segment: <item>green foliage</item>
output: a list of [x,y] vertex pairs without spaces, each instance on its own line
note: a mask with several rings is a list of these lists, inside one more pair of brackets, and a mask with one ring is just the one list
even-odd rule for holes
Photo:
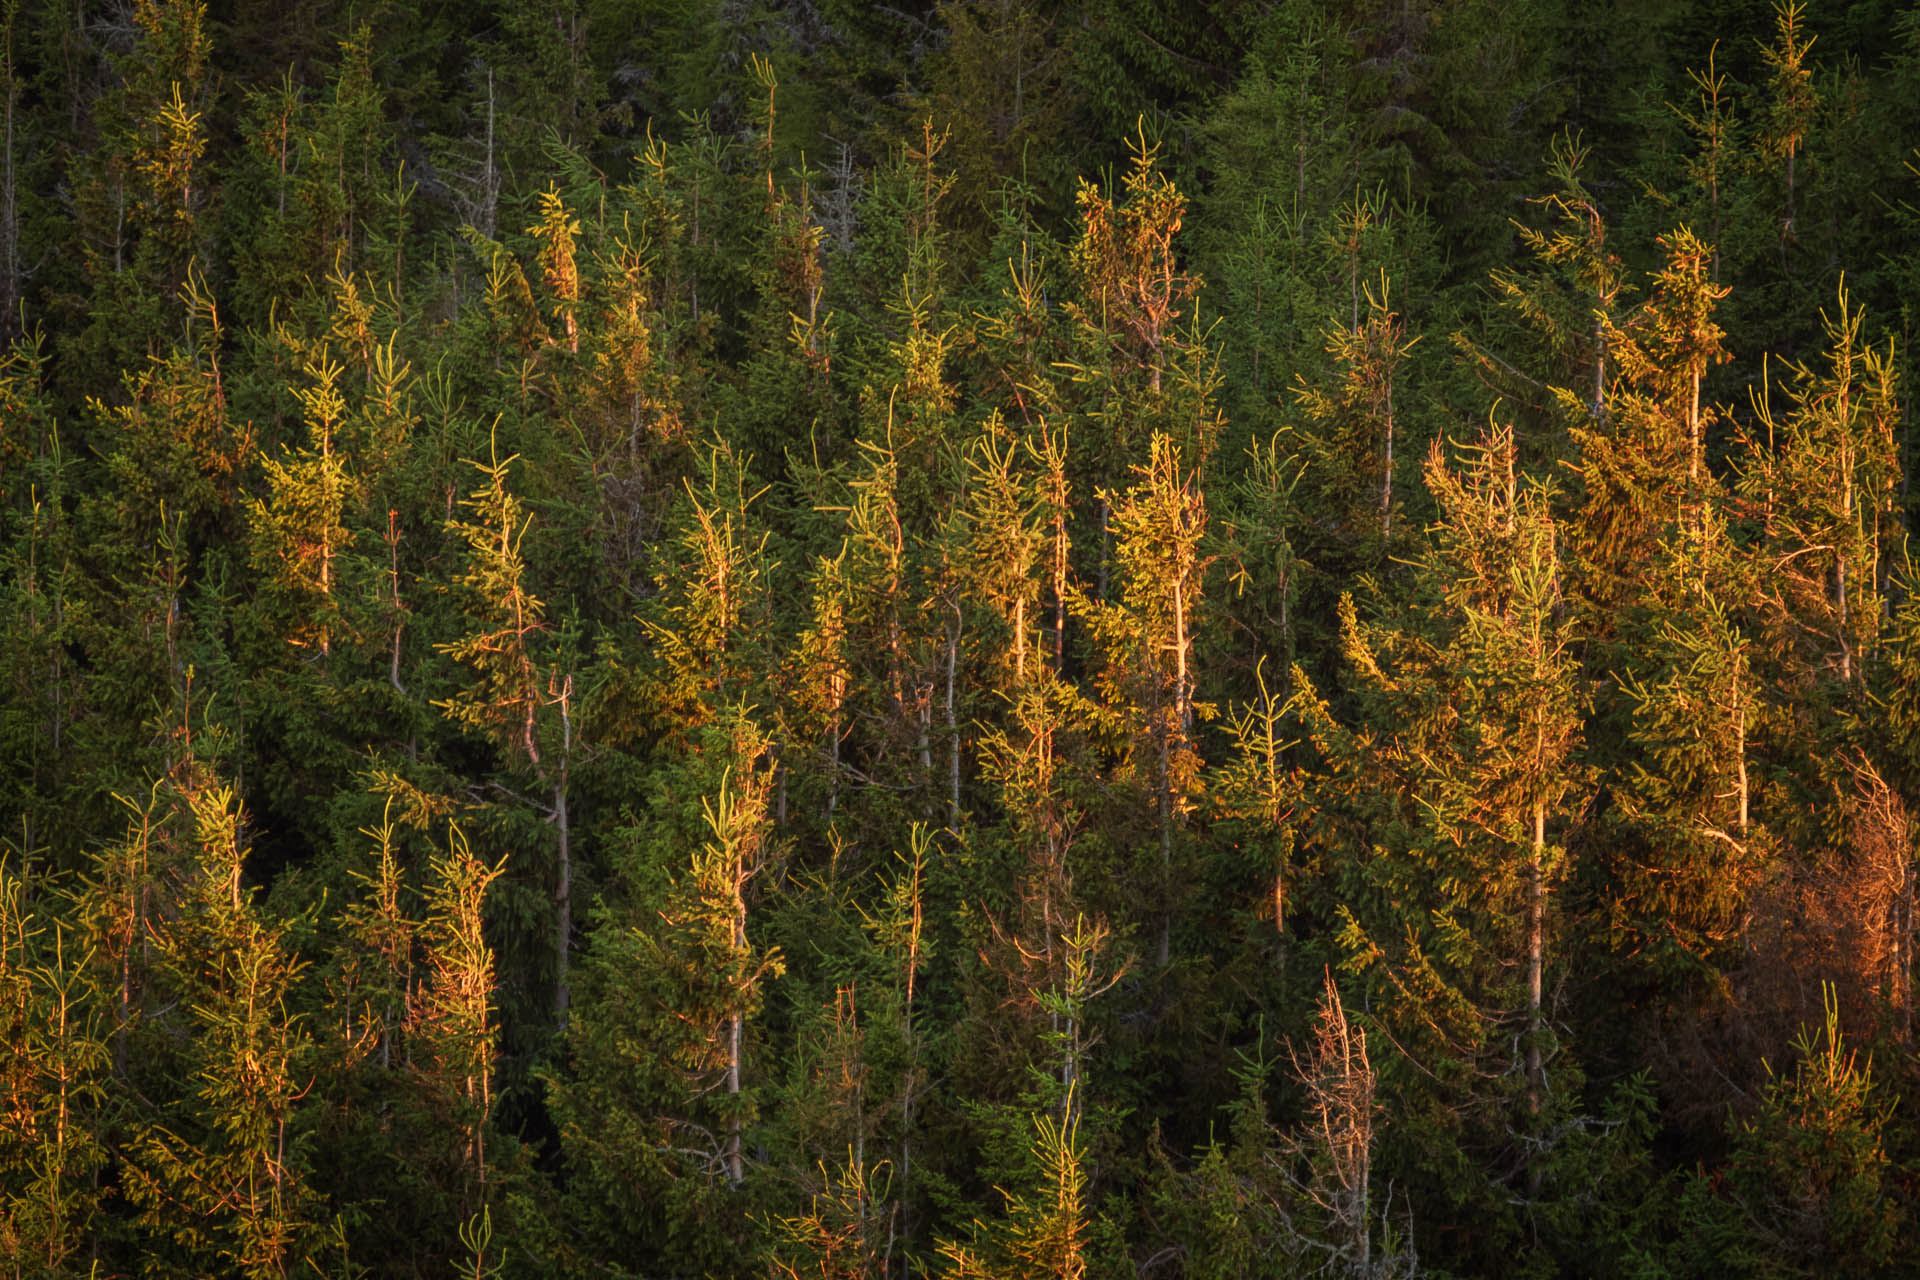
[[0,1267],[23,1274],[929,1276],[1617,1275],[1892,1271],[1912,1202],[1913,855],[1920,789],[1920,608],[1912,600],[1905,406],[1919,23],[1884,6],[1283,0],[1280,4],[583,0],[537,5],[0,5]]
[[1750,1119],[1728,1121],[1733,1148],[1724,1170],[1698,1173],[1687,1185],[1680,1219],[1688,1236],[1679,1252],[1692,1274],[1733,1266],[1756,1276],[1800,1276],[1841,1272],[1859,1275],[1892,1274],[1905,1213],[1885,1192],[1890,1169],[1882,1135],[1889,1109],[1875,1087],[1871,1065],[1844,1047],[1838,1008],[1829,990],[1825,1023],[1818,1033],[1803,1030],[1793,1046],[1798,1060],[1791,1075],[1773,1075]]

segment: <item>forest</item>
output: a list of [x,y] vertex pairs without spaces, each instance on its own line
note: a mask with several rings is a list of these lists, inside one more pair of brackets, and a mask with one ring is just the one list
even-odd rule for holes
[[1920,607],[1906,369],[1920,320],[1920,7],[1907,0],[287,0],[0,0],[0,1274],[11,1277],[645,1277],[651,1280],[1251,1280],[1272,1277],[1853,1277],[1912,1274],[1920,1215],[1915,862],[1920,833]]

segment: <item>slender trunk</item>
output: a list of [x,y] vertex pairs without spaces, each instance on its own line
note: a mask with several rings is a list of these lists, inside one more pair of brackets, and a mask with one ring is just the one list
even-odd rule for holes
[[4,84],[0,106],[4,111],[4,156],[0,158],[0,224],[0,337],[14,334],[20,295],[19,238],[17,187],[15,164],[16,144],[15,109],[18,96],[13,54],[14,30],[18,5],[8,2],[5,15]]
[[1848,634],[1849,626],[1849,612],[1847,568],[1844,556],[1836,556],[1835,571],[1839,650],[1841,673],[1844,682],[1852,679],[1852,659]]
[[483,212],[485,233],[489,238],[495,234],[497,221],[497,204],[500,182],[496,161],[495,132],[496,112],[493,68],[488,67],[487,88],[486,158],[485,163],[483,197],[485,204]]
[[1785,227],[1786,234],[1781,237],[1782,257],[1784,263],[1786,239],[1795,233],[1796,223],[1797,177],[1797,148],[1789,147],[1787,157],[1787,217]]
[[1391,524],[1391,505],[1394,462],[1394,441],[1395,425],[1392,404],[1392,389],[1390,379],[1385,389],[1384,440],[1384,465],[1379,505],[1381,534],[1383,540],[1390,536]]
[[570,672],[565,678],[559,701],[562,729],[562,750],[553,790],[553,809],[557,832],[557,879],[555,893],[556,912],[554,944],[555,981],[553,1003],[558,1024],[564,1028],[570,1001],[569,974],[569,954],[572,922],[571,891],[570,820],[568,802],[568,781],[572,737],[571,704],[573,678]]
[[961,793],[961,744],[957,721],[956,694],[958,651],[963,620],[960,608],[957,603],[954,608],[954,625],[948,639],[945,710],[945,727],[949,744],[949,827],[957,831],[960,821]]
[[[1850,607],[1847,557],[1845,550],[1839,550],[1835,558],[1836,598],[1838,612],[1841,671],[1844,680],[1851,680],[1853,667],[1850,641]],[[1853,474],[1851,449],[1843,448],[1841,460],[1842,478],[1841,494],[1840,529],[1842,539],[1854,531],[1855,521],[1853,510]]]
[[1171,748],[1170,735],[1163,725],[1160,737],[1158,795],[1160,850],[1160,875],[1163,906],[1156,948],[1157,965],[1164,970],[1170,959],[1170,937],[1173,914],[1172,833],[1173,825],[1170,760]]
[[1097,575],[1097,599],[1103,604],[1107,601],[1110,556],[1111,552],[1110,505],[1108,498],[1103,494],[1098,500],[1099,529],[1100,535],[1099,561]]
[[[737,1189],[744,1182],[744,1163],[742,1147],[743,1121],[738,1098],[742,1090],[742,1068],[744,1012],[737,1007],[728,1015],[728,1055],[725,1085],[730,1103],[729,1129],[724,1154],[730,1184]],[[732,884],[732,947],[735,956],[745,956],[747,949],[747,910],[745,888],[750,872],[745,851],[736,846],[733,851]]]
[[1192,728],[1191,695],[1188,662],[1190,645],[1186,626],[1185,575],[1175,583],[1172,598],[1175,631],[1174,648],[1176,661],[1175,692],[1176,720],[1183,741]]
[[1055,594],[1054,621],[1054,670],[1056,674],[1064,672],[1064,640],[1067,604],[1065,597],[1067,586],[1067,554],[1068,544],[1065,529],[1064,509],[1055,515],[1055,548],[1053,570],[1053,582]]
[[1690,482],[1697,489],[1700,482],[1703,457],[1703,445],[1700,416],[1700,392],[1702,377],[1702,367],[1697,361],[1691,373],[1690,401],[1688,414],[1690,453]]
[[922,922],[921,883],[923,856],[921,844],[916,843],[913,849],[910,926],[908,931],[904,998],[902,1008],[902,1037],[907,1057],[906,1080],[901,1092],[901,1129],[898,1185],[900,1189],[898,1202],[902,1231],[911,1232],[912,1218],[910,1199],[912,1162],[913,1107],[917,1072],[918,1047],[914,1029],[915,994],[918,963],[920,959]]
[[1746,758],[1746,735],[1744,702],[1740,700],[1738,686],[1736,686],[1736,701],[1734,712],[1736,739],[1736,757],[1738,812],[1738,829],[1742,838],[1746,838],[1749,822],[1749,782]]
[[[747,1162],[741,1150],[741,1136],[745,1127],[739,1104],[741,1089],[741,1057],[748,1014],[736,1004],[728,1015],[728,1047],[726,1051],[726,1093],[728,1097],[728,1136],[724,1153],[729,1182],[736,1188],[747,1180]],[[733,862],[730,872],[733,890],[733,956],[739,960],[747,959],[747,881],[753,877],[753,848],[747,844],[730,840],[730,852]]]
[[826,816],[830,821],[836,812],[841,779],[841,747],[842,731],[837,702],[835,714],[829,729],[829,791],[826,807]]
[[1595,365],[1592,403],[1594,416],[1598,418],[1601,414],[1604,401],[1607,350],[1605,337],[1604,314],[1596,314],[1594,325]]
[[1541,1111],[1544,1093],[1544,1079],[1540,1043],[1542,1024],[1545,899],[1544,871],[1545,835],[1545,804],[1537,799],[1533,807],[1533,845],[1529,871],[1529,912],[1527,974],[1528,980],[1528,1041],[1526,1053],[1529,1110],[1536,1115]]
[[932,707],[932,686],[930,681],[924,683],[916,682],[916,691],[918,732],[917,747],[922,777],[928,786],[932,786],[932,754],[931,731]]
[[319,646],[322,656],[330,655],[330,626],[328,621],[333,611],[332,589],[333,581],[333,545],[335,514],[335,483],[332,463],[332,433],[330,421],[322,425],[321,440],[322,474],[325,478],[325,518],[330,525],[321,530],[320,560],[320,592],[322,599],[323,618],[320,631]]
[[397,509],[390,509],[387,540],[390,548],[390,566],[389,575],[390,603],[394,617],[390,656],[390,686],[404,698],[407,692],[400,678],[404,621],[403,607],[398,588],[399,579],[397,555],[399,536],[397,528]]
[[1015,601],[1013,622],[1014,632],[1014,653],[1016,672],[1016,688],[1023,687],[1025,682],[1025,641],[1026,637],[1025,610],[1026,601],[1023,596]]
[[738,1096],[741,1091],[741,1064],[743,1025],[743,1014],[736,1010],[728,1018],[728,1065],[726,1077],[726,1087],[729,1099],[733,1103],[724,1155],[729,1181],[734,1188],[740,1187],[744,1180],[744,1165],[742,1147],[742,1119],[739,1113]]

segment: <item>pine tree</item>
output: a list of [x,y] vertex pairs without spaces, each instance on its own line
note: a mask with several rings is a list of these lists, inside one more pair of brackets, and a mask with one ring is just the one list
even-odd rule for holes
[[1455,340],[1491,389],[1527,410],[1532,421],[1525,440],[1528,456],[1554,457],[1562,453],[1561,433],[1584,419],[1603,419],[1611,363],[1607,331],[1628,299],[1631,278],[1618,253],[1609,245],[1609,224],[1583,173],[1591,151],[1570,135],[1562,135],[1551,148],[1547,169],[1558,190],[1534,200],[1551,218],[1546,229],[1515,223],[1536,264],[1531,271],[1497,268],[1491,276],[1506,311],[1529,330],[1538,355],[1521,366],[1461,334]]
[[100,1227],[103,1196],[97,1180],[110,1155],[102,1142],[108,1087],[109,1050],[102,1032],[97,990],[89,979],[86,956],[70,954],[68,925],[28,896],[29,885],[9,861],[0,863],[0,1031],[9,1047],[0,1063],[0,1089],[9,1101],[0,1114],[0,1235],[0,1264],[16,1274],[64,1275],[75,1271]]
[[[1570,871],[1568,852],[1556,835],[1567,828],[1584,785],[1574,753],[1581,736],[1580,700],[1554,522],[1543,489],[1518,475],[1512,428],[1497,427],[1450,466],[1436,446],[1428,461],[1427,482],[1442,512],[1410,611],[1399,621],[1363,621],[1353,600],[1342,603],[1345,638],[1360,727],[1341,729],[1302,673],[1296,673],[1302,717],[1327,772],[1306,784],[1323,808],[1309,828],[1316,858],[1323,849],[1338,886],[1331,904],[1343,966],[1381,999],[1398,1056],[1380,1065],[1382,1086],[1409,1130],[1397,1136],[1412,1160],[1463,1161],[1460,1144],[1507,1143],[1507,1134],[1543,1125],[1558,1106],[1546,1065],[1561,1053],[1548,973],[1563,962],[1555,950],[1567,929],[1554,905]],[[1486,1190],[1459,1183],[1435,1189],[1464,1213],[1473,1201],[1499,1221]],[[1508,1166],[1528,1169],[1529,1195],[1538,1191],[1543,1149]]]
[[1883,1136],[1891,1108],[1879,1095],[1871,1064],[1844,1045],[1836,996],[1827,988],[1824,1026],[1817,1032],[1804,1028],[1793,1048],[1798,1059],[1790,1075],[1772,1075],[1750,1119],[1728,1119],[1733,1150],[1724,1168],[1690,1178],[1681,1200],[1681,1239],[1676,1249],[1678,1274],[1705,1274],[1733,1264],[1755,1276],[1894,1275],[1905,1212],[1884,1190],[1890,1163]]
[[1148,796],[1158,835],[1158,865],[1153,877],[1168,905],[1157,926],[1156,958],[1161,967],[1169,963],[1176,888],[1183,874],[1174,857],[1178,833],[1201,785],[1195,722],[1212,709],[1196,702],[1195,637],[1202,625],[1201,604],[1209,558],[1202,549],[1207,509],[1194,471],[1183,469],[1179,452],[1170,438],[1156,434],[1135,486],[1111,501],[1120,586],[1117,602],[1089,602],[1083,611],[1103,660],[1097,676],[1103,729],[1124,744],[1121,776]]
[[18,815],[22,849],[48,848],[55,866],[74,867],[83,836],[80,824],[72,821],[71,795],[90,765],[70,748],[76,721],[84,715],[84,675],[73,657],[81,632],[82,603],[88,596],[77,553],[78,532],[73,514],[79,470],[64,441],[45,387],[46,354],[41,336],[16,343],[0,361],[0,419],[7,424],[0,436],[0,504],[6,540],[0,558],[5,584],[5,625],[0,627],[0,644],[15,678],[0,712],[11,810]]
[[[1723,516],[1709,505],[1696,528],[1679,531],[1649,576],[1661,593],[1649,603],[1654,630],[1635,642],[1635,666],[1614,673],[1631,717],[1625,741],[1630,754],[1616,791],[1619,859],[1603,872],[1611,882],[1608,926],[1618,951],[1668,982],[1685,986],[1704,978],[1710,991],[1742,945],[1741,929],[1764,869],[1768,845],[1758,810],[1763,745],[1759,736],[1769,692],[1753,664],[1753,645],[1739,619],[1743,574]],[[1680,1005],[1675,986],[1667,986],[1663,1005]]]
[[1073,102],[1066,79],[1067,50],[1047,12],[1025,0],[942,0],[936,11],[949,39],[934,78],[936,119],[953,134],[953,160],[958,202],[977,214],[991,213],[1002,180],[1017,177],[1058,190],[1062,173],[1053,149]]
[[189,777],[177,792],[178,816],[193,825],[177,919],[157,923],[152,940],[169,995],[178,1002],[184,1045],[178,1065],[193,1093],[137,1128],[123,1176],[129,1200],[139,1208],[138,1224],[155,1247],[152,1267],[188,1275],[229,1267],[248,1277],[282,1276],[316,1242],[318,1220],[303,1153],[293,1140],[312,1042],[288,1004],[302,967],[289,946],[285,926],[257,908],[243,880],[242,814],[233,792],[207,778]]
[[324,355],[305,370],[313,385],[298,392],[310,436],[306,448],[264,461],[269,496],[247,502],[254,543],[254,560],[285,615],[287,642],[297,647],[310,645],[325,656],[342,624],[342,584],[347,575],[345,560],[354,538],[344,521],[356,490],[339,436],[347,406],[337,385],[344,369]]
[[1294,744],[1284,736],[1289,730],[1290,702],[1269,688],[1264,663],[1256,671],[1257,696],[1243,706],[1230,704],[1225,713],[1228,748],[1208,784],[1209,807],[1238,837],[1236,847],[1263,864],[1259,869],[1272,884],[1270,896],[1275,935],[1285,936],[1288,896],[1295,888],[1296,811],[1304,799],[1289,753]]
[[1033,1117],[1033,1133],[1028,1150],[1033,1189],[1025,1194],[1005,1192],[1004,1216],[991,1224],[974,1223],[972,1242],[942,1241],[938,1251],[947,1264],[943,1274],[953,1280],[1010,1280],[1014,1276],[1039,1280],[1085,1280],[1091,1259],[1085,1154],[1079,1138],[1077,1111],[1069,1101],[1065,1119],[1044,1115]]
[[475,465],[485,480],[463,503],[475,516],[471,522],[449,522],[449,530],[468,543],[469,563],[458,581],[472,602],[467,618],[481,628],[438,648],[470,669],[475,682],[440,704],[451,720],[485,732],[502,750],[509,764],[528,770],[551,794],[546,814],[557,832],[551,894],[551,1009],[563,1020],[569,1003],[568,975],[573,933],[571,827],[569,811],[569,777],[575,746],[574,673],[560,656],[543,661],[552,650],[543,601],[531,591],[522,546],[530,521],[506,483],[514,457]]
[[458,826],[449,830],[447,850],[435,856],[429,869],[425,917],[420,930],[421,965],[404,1030],[412,1049],[409,1059],[459,1175],[462,1213],[468,1217],[486,1211],[492,1195],[493,1169],[486,1144],[493,1121],[498,1050],[495,960],[484,933],[487,896],[505,868],[476,858]]
[[1707,438],[1719,415],[1702,401],[1702,384],[1710,369],[1727,359],[1713,307],[1728,291],[1710,281],[1708,250],[1685,228],[1661,239],[1666,265],[1653,277],[1651,295],[1623,324],[1603,315],[1595,322],[1613,369],[1605,378],[1597,419],[1571,428],[1581,485],[1570,536],[1591,632],[1603,637],[1618,630],[1621,618],[1654,587],[1647,577],[1659,544],[1677,526],[1698,527],[1720,486],[1707,462]]
[[598,906],[580,977],[581,994],[567,1029],[572,1069],[549,1080],[555,1116],[568,1149],[579,1160],[568,1207],[597,1239],[619,1241],[625,1256],[709,1270],[739,1266],[746,1244],[754,1130],[765,1069],[753,1060],[758,1019],[769,985],[785,968],[778,950],[756,940],[752,914],[759,889],[783,851],[772,836],[773,773],[769,742],[747,709],[734,704],[696,732],[689,752],[653,775],[652,804],[637,824],[616,836],[609,890]]
[[1835,312],[1823,314],[1828,344],[1824,370],[1805,364],[1788,367],[1786,395],[1790,409],[1784,419],[1774,411],[1770,395],[1761,400],[1738,490],[1758,511],[1764,539],[1778,566],[1761,600],[1769,656],[1787,669],[1828,673],[1847,686],[1856,681],[1879,633],[1886,566],[1901,527],[1896,505],[1898,399],[1896,371],[1888,353],[1862,343],[1862,317],[1842,291]]
[[[1302,378],[1297,393],[1298,404],[1312,423],[1304,442],[1308,473],[1323,502],[1348,538],[1363,545],[1390,540],[1394,507],[1396,430],[1395,385],[1400,366],[1417,338],[1407,340],[1404,319],[1390,307],[1389,282],[1383,273],[1377,288],[1365,286],[1366,316],[1351,328],[1337,326],[1327,331],[1325,352],[1336,373],[1332,387],[1315,386]],[[1403,454],[1407,451],[1404,432],[1398,443]]]

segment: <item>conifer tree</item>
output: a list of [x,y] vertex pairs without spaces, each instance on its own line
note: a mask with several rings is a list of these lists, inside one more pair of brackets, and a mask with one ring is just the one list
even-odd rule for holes
[[425,915],[420,932],[421,965],[404,1030],[411,1047],[410,1059],[458,1173],[463,1219],[487,1210],[492,1194],[493,1172],[487,1142],[493,1119],[498,1050],[495,958],[483,932],[487,893],[505,868],[476,858],[458,826],[449,830],[447,849],[430,862]]
[[321,356],[322,363],[306,368],[313,385],[298,392],[309,432],[308,445],[283,457],[264,460],[269,496],[247,502],[255,549],[255,563],[290,617],[286,633],[289,644],[312,647],[325,656],[341,626],[346,557],[354,537],[344,523],[355,488],[339,436],[346,407],[338,385],[343,368]]
[[139,1209],[138,1222],[154,1249],[150,1267],[193,1275],[228,1268],[248,1277],[282,1276],[317,1240],[317,1212],[303,1153],[294,1138],[312,1042],[288,1003],[302,966],[290,949],[284,926],[259,910],[243,880],[242,814],[231,790],[205,778],[189,777],[177,794],[177,819],[190,823],[178,918],[157,923],[152,936],[159,969],[179,1012],[184,1045],[178,1066],[194,1084],[191,1096],[137,1127],[123,1174],[129,1199]]
[[1628,299],[1630,274],[1609,241],[1610,227],[1584,173],[1591,152],[1571,135],[1564,135],[1552,144],[1547,168],[1558,189],[1534,201],[1551,217],[1547,228],[1518,225],[1520,236],[1534,258],[1533,270],[1496,268],[1491,277],[1509,313],[1528,329],[1540,350],[1526,368],[1461,335],[1455,340],[1493,391],[1526,408],[1533,421],[1525,441],[1529,457],[1554,457],[1562,453],[1561,433],[1584,418],[1603,420],[1612,356],[1608,348],[1608,329]]
[[1772,1074],[1751,1118],[1728,1118],[1733,1150],[1726,1166],[1710,1176],[1703,1170],[1688,1181],[1681,1203],[1678,1273],[1703,1275],[1732,1264],[1755,1276],[1807,1276],[1837,1272],[1859,1275],[1894,1274],[1904,1208],[1883,1190],[1890,1164],[1882,1133],[1891,1113],[1875,1081],[1871,1062],[1845,1046],[1835,995],[1824,989],[1825,1021],[1819,1032],[1804,1028],[1794,1046],[1797,1059],[1791,1074]]
[[[1394,993],[1390,1030],[1401,1055],[1380,1067],[1385,1091],[1411,1090],[1394,1104],[1419,1132],[1398,1135],[1413,1145],[1506,1142],[1511,1125],[1524,1131],[1557,1109],[1547,1064],[1560,1054],[1548,976],[1565,929],[1553,904],[1569,873],[1568,853],[1556,833],[1566,829],[1583,784],[1573,753],[1582,731],[1556,535],[1545,492],[1516,473],[1513,431],[1499,426],[1451,467],[1435,446],[1426,479],[1443,514],[1422,569],[1424,608],[1398,624],[1363,621],[1353,600],[1343,602],[1346,648],[1367,728],[1341,730],[1300,672],[1302,718],[1329,771],[1314,793],[1342,796],[1313,823],[1330,856],[1343,847],[1364,852],[1338,860],[1337,934],[1345,968],[1375,991]],[[1486,1195],[1465,1184],[1445,1190],[1458,1203]],[[1472,1081],[1482,1075],[1507,1082],[1483,1093]],[[1538,1191],[1537,1165],[1526,1184]]]
[[781,850],[773,838],[770,808],[774,789],[770,744],[749,711],[734,703],[701,728],[676,766],[657,772],[649,813],[617,838],[610,891],[597,907],[575,1015],[567,1026],[572,1070],[549,1081],[557,1122],[580,1163],[569,1196],[570,1209],[598,1238],[620,1240],[627,1256],[707,1269],[736,1266],[745,1246],[753,1132],[764,1073],[752,1057],[766,988],[785,968],[778,950],[755,940],[752,907]]
[[1355,254],[1341,255],[1336,224],[1345,209],[1378,210],[1374,194],[1362,200],[1355,189],[1365,181],[1349,96],[1343,89],[1348,56],[1333,19],[1298,3],[1278,6],[1249,48],[1245,70],[1202,120],[1203,154],[1215,177],[1197,194],[1193,233],[1195,259],[1203,266],[1213,304],[1228,321],[1220,330],[1221,359],[1229,372],[1223,393],[1231,421],[1264,436],[1275,430],[1281,393],[1310,371],[1320,353],[1315,338],[1346,293],[1348,266],[1356,281],[1374,279],[1387,227],[1371,217]]
[[1028,1153],[1033,1189],[1026,1193],[1002,1192],[1006,1202],[1002,1218],[989,1224],[974,1222],[971,1242],[943,1241],[938,1250],[947,1265],[942,1274],[952,1280],[1011,1280],[1015,1276],[1049,1280],[1085,1280],[1092,1258],[1084,1149],[1080,1142],[1076,1109],[1068,1105],[1066,1117],[1035,1116]]
[[657,666],[647,691],[660,730],[679,739],[692,738],[731,704],[757,696],[771,661],[769,574],[778,566],[769,556],[764,522],[753,506],[766,492],[756,487],[749,460],[718,440],[707,447],[697,473],[683,482],[674,538],[658,554],[661,591],[641,623],[652,640]]
[[1065,76],[1068,53],[1046,11],[1026,0],[942,0],[936,11],[949,37],[944,55],[934,75],[935,106],[941,125],[952,131],[957,198],[968,210],[989,213],[1002,180],[1017,177],[1057,188],[1061,175],[1053,151],[1058,130],[1064,125],[1073,97]]
[[1647,603],[1653,632],[1634,641],[1632,665],[1613,673],[1632,719],[1625,738],[1630,755],[1619,778],[1608,823],[1619,835],[1607,843],[1623,857],[1604,857],[1610,931],[1617,950],[1663,982],[1661,1004],[1677,1012],[1687,988],[1712,998],[1742,944],[1742,930],[1769,856],[1759,805],[1767,688],[1753,661],[1753,645],[1740,620],[1740,602],[1752,596],[1719,507],[1708,505],[1695,528],[1677,530],[1650,576],[1659,593]]
[[1147,796],[1158,835],[1158,864],[1153,876],[1168,906],[1157,925],[1156,958],[1163,967],[1170,959],[1175,887],[1183,873],[1174,859],[1179,830],[1201,784],[1196,719],[1211,710],[1196,701],[1197,671],[1194,655],[1208,559],[1201,546],[1206,529],[1206,507],[1194,471],[1182,469],[1180,454],[1171,438],[1156,434],[1135,485],[1112,504],[1121,597],[1116,602],[1088,604],[1086,618],[1104,660],[1097,679],[1104,728],[1124,743],[1122,775]]
[[[101,380],[131,369],[147,356],[160,354],[173,299],[187,279],[201,247],[201,220],[212,187],[207,170],[210,42],[204,4],[197,0],[140,0],[131,9],[136,48],[114,60],[121,81],[102,97],[93,122],[100,139],[96,151],[74,167],[77,255],[85,264],[90,294],[84,323],[88,357],[74,363]],[[75,400],[94,390],[75,387]]]
[[558,655],[552,659],[544,602],[532,592],[522,546],[530,521],[506,483],[513,458],[501,459],[486,465],[474,464],[485,480],[463,503],[475,518],[448,524],[468,545],[469,559],[459,582],[472,602],[468,618],[480,628],[439,648],[472,671],[475,683],[440,704],[450,719],[484,732],[500,747],[509,763],[527,770],[551,792],[547,816],[557,831],[551,894],[551,1009],[564,1020],[569,1001],[568,974],[573,933],[571,827],[568,792],[575,733],[574,673]]
[[1822,368],[1800,363],[1787,369],[1787,416],[1775,413],[1770,395],[1761,401],[1738,490],[1758,508],[1764,539],[1778,567],[1762,598],[1770,656],[1792,670],[1829,672],[1844,685],[1856,681],[1879,633],[1886,566],[1901,525],[1896,506],[1897,376],[1889,354],[1862,343],[1862,317],[1842,291],[1835,312],[1823,314],[1828,345]]
[[63,439],[45,387],[46,354],[41,338],[19,341],[0,361],[0,419],[6,423],[0,447],[0,504],[6,539],[0,558],[5,584],[5,617],[0,637],[14,680],[5,702],[5,758],[8,762],[11,811],[17,814],[22,849],[48,848],[55,866],[73,867],[82,835],[79,824],[61,818],[65,800],[89,766],[70,746],[76,721],[84,714],[84,675],[73,657],[81,634],[82,604],[89,594],[81,574],[73,506],[78,494],[76,463]]
[[[1297,393],[1299,404],[1313,425],[1305,441],[1309,474],[1327,507],[1352,541],[1385,543],[1391,537],[1395,492],[1396,411],[1394,399],[1396,376],[1414,340],[1406,339],[1404,319],[1390,307],[1389,282],[1383,273],[1377,287],[1365,285],[1366,316],[1351,328],[1337,326],[1327,331],[1325,352],[1335,371],[1335,383],[1327,388],[1302,381]],[[1403,454],[1407,451],[1404,433],[1398,443]]]
[[968,597],[989,609],[1003,643],[992,648],[992,682],[1004,693],[1014,698],[1051,663],[1043,631],[1044,572],[1050,537],[1040,517],[1043,499],[1030,445],[997,414],[990,415],[972,446],[969,467],[967,534],[963,571]]
[[103,1196],[97,1177],[109,1160],[103,1137],[109,1059],[95,986],[89,979],[87,956],[70,954],[67,924],[28,897],[29,884],[9,862],[0,863],[0,1031],[9,1047],[0,1063],[0,1086],[9,1102],[0,1113],[0,1234],[0,1264],[16,1274],[62,1275],[75,1271],[100,1228]]
[[[1180,231],[1188,201],[1158,166],[1158,146],[1146,143],[1144,135],[1133,143],[1133,160],[1123,181],[1125,196],[1120,201],[1083,182],[1077,196],[1083,224],[1071,255],[1080,286],[1080,299],[1073,309],[1082,326],[1098,336],[1092,357],[1111,373],[1135,369],[1144,373],[1150,390],[1159,393],[1177,332],[1175,324],[1200,282],[1179,267],[1172,238]],[[1114,443],[1124,451],[1127,442],[1124,436]]]
[[1288,896],[1296,888],[1293,856],[1297,837],[1294,818],[1303,798],[1289,753],[1293,743],[1287,738],[1290,703],[1269,687],[1264,662],[1256,670],[1257,696],[1243,706],[1230,704],[1225,713],[1226,733],[1230,744],[1208,785],[1210,809],[1245,834],[1236,842],[1243,851],[1267,849],[1261,872],[1271,883],[1270,897],[1275,934],[1285,936]]
[[1593,633],[1603,636],[1618,631],[1620,618],[1654,586],[1646,577],[1660,541],[1678,526],[1697,529],[1719,486],[1707,462],[1707,437],[1719,414],[1701,398],[1707,372],[1727,359],[1713,307],[1728,291],[1711,283],[1708,250],[1683,228],[1658,242],[1667,260],[1653,279],[1649,298],[1623,324],[1603,315],[1595,322],[1613,370],[1604,381],[1597,419],[1571,427],[1582,488],[1570,533]]

